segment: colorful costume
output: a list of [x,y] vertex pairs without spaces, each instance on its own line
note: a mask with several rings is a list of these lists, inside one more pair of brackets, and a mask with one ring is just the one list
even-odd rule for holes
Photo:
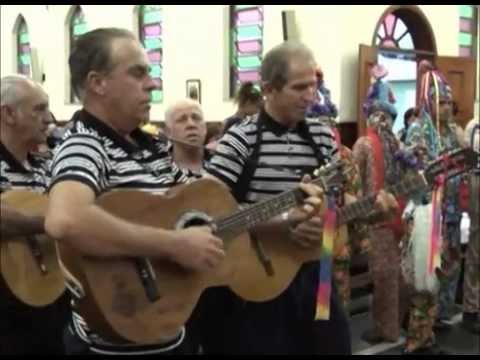
[[[449,223],[444,221],[452,218],[447,215],[442,219],[442,209],[451,204],[452,183],[445,185],[440,178],[433,192],[425,192],[413,198],[409,204],[404,214],[404,218],[408,225],[408,233],[405,238],[402,255],[402,266],[404,278],[413,293],[405,352],[409,353],[413,352],[432,351],[435,340],[433,330],[437,308],[437,297],[440,287],[439,274],[441,279],[446,279],[445,275],[454,274],[454,267],[450,266],[448,273],[442,272],[441,268],[445,268],[445,259],[441,259],[442,243],[445,233],[444,225]],[[439,100],[451,100],[451,92],[443,76],[426,61],[421,61],[420,66],[424,73],[422,79],[420,105],[421,116],[409,127],[406,139],[406,146],[417,155],[419,167],[423,168],[427,162],[437,158],[444,151],[459,146],[453,139],[454,130],[453,126],[446,125],[441,135],[438,130],[439,126],[435,127],[432,120],[439,124],[439,118],[432,119],[432,109],[436,109],[435,113],[439,115]],[[452,215],[457,211],[453,209]]]
[[[372,276],[374,286],[372,310],[373,314],[374,326],[372,334],[367,336],[367,341],[374,341],[381,340],[396,341],[400,334],[401,317],[400,312],[400,254],[398,246],[403,228],[398,215],[392,222],[378,222],[369,227],[370,250],[369,255],[369,270]],[[354,158],[360,170],[360,174],[363,196],[371,195],[398,182],[408,164],[408,157],[403,155],[398,141],[392,131],[393,119],[396,114],[390,103],[377,97],[373,98],[371,94],[380,94],[371,88],[364,109],[367,116],[367,135],[359,138],[353,148]]]

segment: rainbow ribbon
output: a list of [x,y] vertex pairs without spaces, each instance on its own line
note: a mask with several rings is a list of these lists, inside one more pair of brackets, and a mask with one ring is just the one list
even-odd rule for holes
[[332,260],[334,241],[336,234],[336,209],[335,196],[327,196],[328,202],[328,207],[324,217],[323,240],[321,257],[320,258],[319,283],[317,291],[316,308],[315,320],[328,320],[330,317],[330,298],[331,294]]

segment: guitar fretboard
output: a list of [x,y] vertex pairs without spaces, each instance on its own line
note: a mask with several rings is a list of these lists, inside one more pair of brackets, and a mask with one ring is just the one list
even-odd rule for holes
[[233,214],[233,215],[220,219],[215,222],[216,228],[216,233],[225,239],[232,238],[260,223],[267,221],[276,216],[298,205],[302,201],[305,196],[303,192],[299,189],[295,189],[277,195],[266,201],[252,205]]
[[[376,194],[368,196],[341,208],[337,212],[337,222],[339,225],[344,224],[356,218],[360,218],[365,216],[373,210],[376,198]],[[400,182],[392,186],[387,187],[386,190],[396,196],[407,195],[417,190],[417,191],[423,189],[427,186],[427,182],[422,175],[417,173],[417,174],[407,176]]]

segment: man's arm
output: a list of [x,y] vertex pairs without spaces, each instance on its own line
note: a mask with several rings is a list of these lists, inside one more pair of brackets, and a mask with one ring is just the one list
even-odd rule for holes
[[41,234],[45,232],[44,227],[44,216],[33,216],[22,213],[3,203],[1,203],[0,232],[0,239],[12,238],[16,237],[33,235],[37,234]]
[[217,265],[224,256],[223,245],[220,239],[216,238],[205,229],[194,227],[184,230],[174,231],[135,224],[113,216],[95,204],[95,192],[88,186],[79,182],[66,180],[55,184],[50,192],[50,197],[45,227],[48,234],[53,238],[61,242],[65,242],[85,254],[98,257],[114,257],[118,256],[141,257],[146,256],[163,258],[173,260],[186,267],[196,270],[205,270]]

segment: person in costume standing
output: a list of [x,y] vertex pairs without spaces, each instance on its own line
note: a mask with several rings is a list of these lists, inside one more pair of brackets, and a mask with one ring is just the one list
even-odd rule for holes
[[[408,166],[407,157],[401,156],[400,144],[393,133],[392,128],[397,112],[390,101],[393,97],[390,93],[388,84],[380,80],[389,73],[383,65],[375,65],[372,69],[371,74],[376,80],[369,89],[366,101],[363,108],[367,117],[367,134],[357,140],[353,148],[353,156],[360,170],[361,186],[361,193],[365,196],[371,195],[383,189],[396,183],[401,177]],[[368,330],[362,335],[362,339],[370,343],[377,343],[383,341],[396,342],[400,335],[400,326],[402,319],[400,312],[400,255],[398,246],[402,231],[400,211],[395,218],[388,222],[378,222],[370,225],[369,232],[370,247],[369,252],[369,270],[372,276],[374,288],[373,293],[372,314],[374,322],[374,327]],[[402,208],[402,201],[397,200]]]
[[[444,281],[456,271],[454,262],[450,261],[446,258],[441,259],[442,249],[442,239],[448,226],[448,219],[453,219],[447,213],[444,218],[446,227],[442,227],[442,209],[452,197],[452,190],[439,177],[439,181],[434,187],[433,192],[424,192],[413,198],[407,207],[403,217],[407,223],[408,233],[405,237],[402,256],[402,268],[404,277],[412,292],[410,315],[404,354],[446,354],[436,343],[433,329],[437,312],[437,298],[440,287],[440,280]],[[447,122],[451,117],[451,92],[442,74],[433,68],[429,61],[423,60],[419,66],[422,75],[420,91],[420,116],[410,125],[406,139],[406,146],[416,154],[418,162],[418,168],[424,168],[427,162],[436,159],[445,151],[459,145],[457,136],[460,130]],[[450,237],[446,236],[444,241],[448,244]]]

